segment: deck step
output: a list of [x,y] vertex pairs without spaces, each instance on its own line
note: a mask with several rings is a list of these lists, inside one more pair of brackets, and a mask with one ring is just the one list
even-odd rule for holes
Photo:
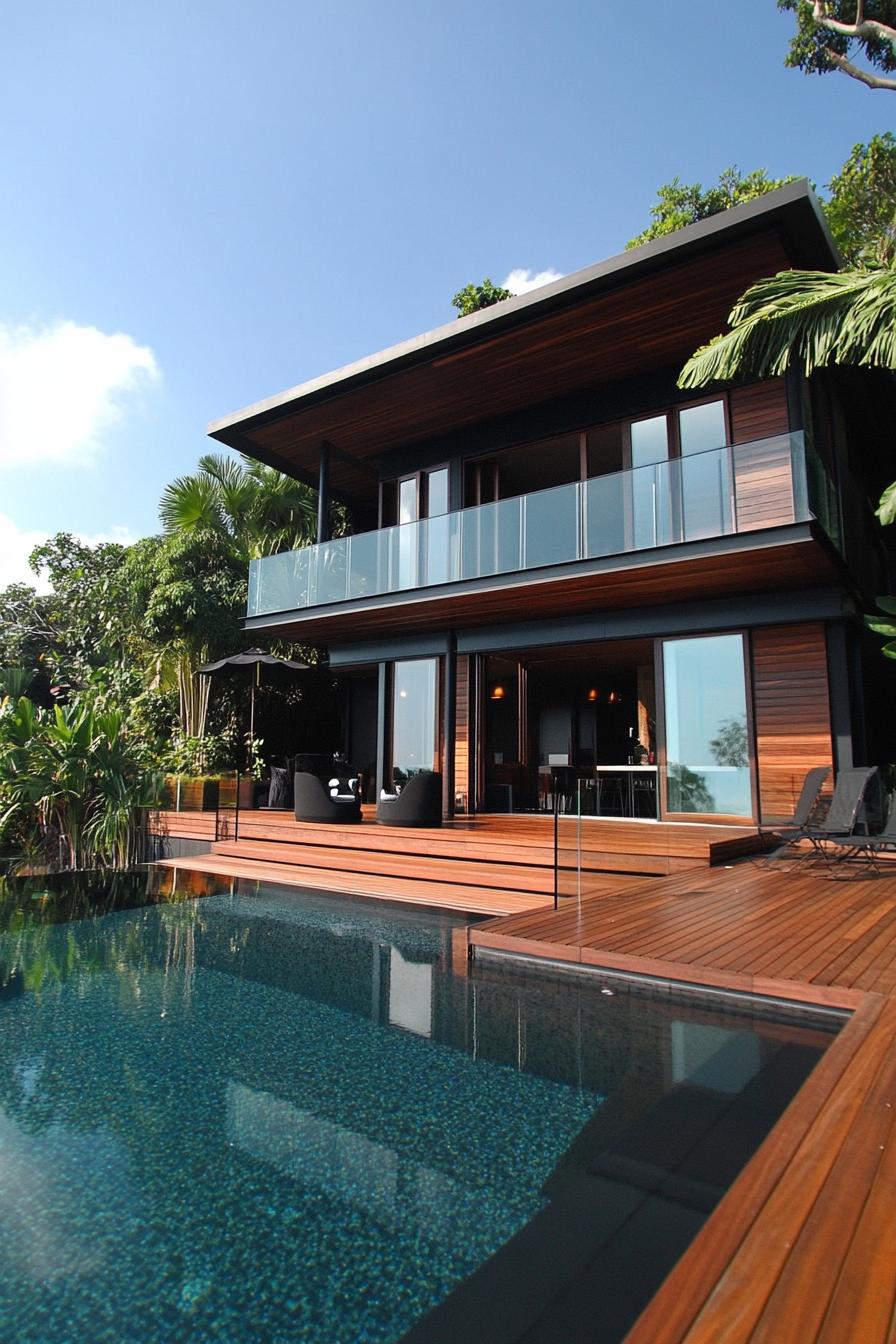
[[239,839],[232,841],[219,841],[212,846],[212,853],[229,857],[252,859],[274,864],[299,865],[304,867],[394,877],[439,881],[466,886],[480,886],[549,895],[553,893],[553,871],[545,866],[509,864],[496,857],[487,861],[475,861],[460,857],[439,857],[392,851],[383,852],[361,848],[346,848],[313,844],[278,843],[265,840],[254,841]]
[[208,854],[177,860],[173,859],[161,860],[161,866],[209,873],[251,881],[265,882],[413,904],[465,914],[494,916],[547,908],[551,898],[535,893],[516,893],[509,890],[459,885],[453,882],[424,881],[361,873],[332,872],[325,869],[247,859],[218,854]]

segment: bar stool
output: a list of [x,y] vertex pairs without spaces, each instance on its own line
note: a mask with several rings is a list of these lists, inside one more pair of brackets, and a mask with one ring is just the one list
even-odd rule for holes
[[625,816],[623,786],[623,780],[617,776],[611,776],[597,775],[598,811],[600,815]]
[[657,819],[657,782],[656,777],[653,773],[649,775],[635,775],[632,784],[633,813],[636,818],[648,818]]

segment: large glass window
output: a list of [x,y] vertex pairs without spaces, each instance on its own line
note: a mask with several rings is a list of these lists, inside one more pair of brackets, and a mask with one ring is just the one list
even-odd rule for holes
[[435,658],[395,662],[393,672],[392,718],[392,774],[394,783],[402,784],[422,770],[433,770],[436,764],[437,733],[438,662]]
[[749,755],[743,637],[737,634],[665,641],[663,645],[667,806],[670,813],[720,814],[748,818],[753,815]]

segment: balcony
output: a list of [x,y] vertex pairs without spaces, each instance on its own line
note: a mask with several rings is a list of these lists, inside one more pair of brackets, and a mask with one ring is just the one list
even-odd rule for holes
[[810,520],[817,515],[830,535],[836,539],[833,493],[820,461],[805,446],[802,433],[792,433],[609,474],[381,530],[359,534],[253,561],[250,569],[248,617],[296,611],[506,574],[515,575],[584,560],[595,560]]

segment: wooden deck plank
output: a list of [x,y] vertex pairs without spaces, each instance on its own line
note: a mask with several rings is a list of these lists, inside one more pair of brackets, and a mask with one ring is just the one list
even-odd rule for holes
[[407,880],[363,874],[348,879],[344,873],[329,873],[322,869],[273,864],[267,865],[259,861],[212,855],[202,855],[159,861],[161,866],[242,878],[247,880],[294,886],[315,890],[324,890],[420,905],[468,914],[494,915],[501,912],[513,914],[547,898],[532,894],[519,896],[505,891],[465,887],[446,883]]
[[868,1340],[886,1340],[896,1306],[896,1274],[894,1270],[892,1233],[894,1208],[896,1204],[896,1129],[891,1106],[889,1135],[873,1186],[868,1195],[862,1214],[846,1253],[818,1338],[818,1344],[836,1344],[849,1338],[858,1321]]
[[[626,1337],[625,1344],[697,1344],[697,1339],[728,1344],[749,1338],[736,1314],[729,1319],[718,1318],[716,1291],[752,1229],[760,1227],[770,1200],[793,1165],[806,1139],[828,1107],[844,1096],[846,1079],[866,1055],[872,1065],[878,1054],[873,1034],[886,1002],[875,996],[868,996],[810,1075],[793,1102],[722,1201]],[[761,1256],[752,1273],[740,1281],[743,1295],[761,1294],[760,1311],[767,1300],[776,1267]],[[714,1319],[711,1328],[722,1333],[694,1332],[695,1321],[701,1319],[705,1327],[710,1303]],[[845,1336],[837,1344],[849,1344],[850,1336]],[[805,1336],[800,1344],[810,1344],[811,1336]]]
[[[575,959],[597,963],[604,954],[607,966],[650,964],[652,975],[664,961],[679,974],[684,966],[705,976],[715,970],[729,984],[751,982],[792,982],[817,1001],[826,999],[825,989],[872,990],[896,977],[896,879],[887,877],[840,884],[818,873],[782,874],[754,868],[705,870],[700,876],[700,891],[687,896],[691,880],[687,874],[663,879],[647,879],[622,891],[605,891],[585,898],[573,908],[547,909],[483,925],[473,932],[473,942],[488,935],[490,945],[499,946],[501,935],[581,949]],[[893,926],[885,909],[879,926],[866,927],[870,906],[886,907],[893,900]]]

